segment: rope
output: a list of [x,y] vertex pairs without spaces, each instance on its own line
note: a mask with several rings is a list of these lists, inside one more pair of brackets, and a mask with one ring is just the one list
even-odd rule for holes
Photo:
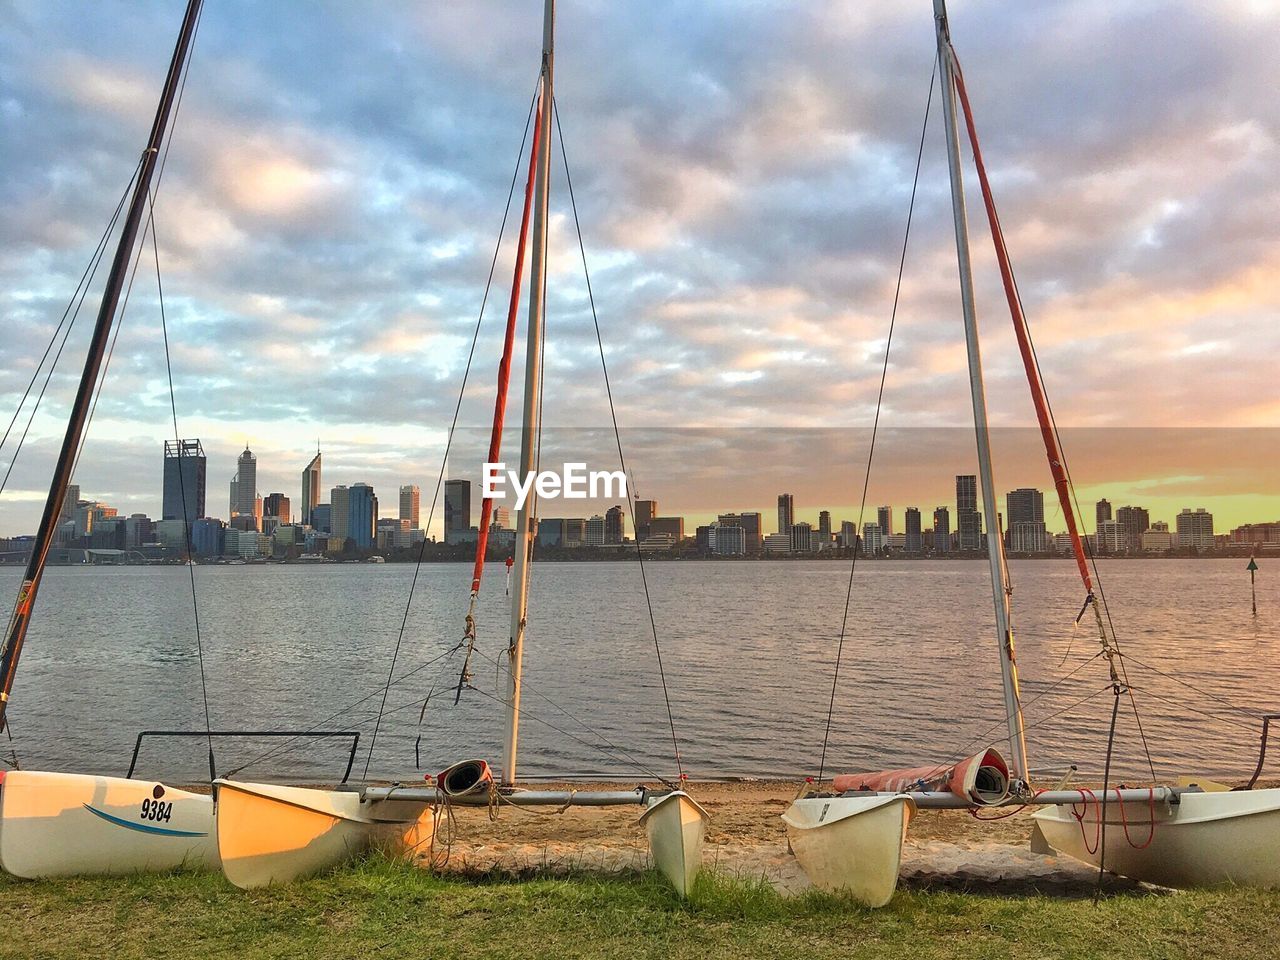
[[[427,529],[431,527],[448,463],[448,456],[452,446],[484,316],[515,188],[519,174],[520,164],[537,95],[536,90],[530,107],[509,190],[509,194],[494,250],[463,374],[429,511]],[[425,535],[420,545],[402,620],[393,652],[381,703],[370,742],[363,773],[367,777],[399,655],[404,639],[426,547]]]
[[[611,419],[621,470],[628,478],[627,491],[627,503],[633,529],[636,525],[635,516],[634,494],[624,454],[611,387],[602,337],[588,266],[583,237],[557,104],[553,97],[552,107],[559,139],[568,190],[584,273],[585,283],[595,332]],[[683,780],[682,761],[652,602],[640,542],[636,538],[636,554],[654,646],[658,669],[670,730],[678,777]]]
[[823,778],[834,711],[834,706],[843,654],[858,554],[858,538],[861,534],[878,429],[887,379],[887,371],[900,296],[915,202],[938,64],[936,55],[931,72],[925,113],[920,138],[893,302],[883,361],[859,511],[850,566],[850,572],[833,675],[818,774],[818,781]]
[[183,515],[186,562],[190,583],[194,627],[203,710],[206,729],[210,782],[216,779],[212,741],[212,729],[207,684],[205,660],[203,650],[192,550],[192,529],[185,492],[185,482],[183,466],[183,450],[176,409],[176,402],[158,251],[158,242],[154,220],[154,197],[148,190],[148,222],[144,232],[143,243],[148,229],[151,235],[156,274],[158,300],[175,443],[177,447],[179,487]]

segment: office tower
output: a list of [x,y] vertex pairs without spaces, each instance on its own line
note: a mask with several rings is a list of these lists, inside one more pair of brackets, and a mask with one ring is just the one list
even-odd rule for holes
[[915,507],[908,507],[905,512],[905,551],[910,554],[919,554],[923,552],[923,547],[921,521],[921,514],[919,509]]
[[1201,507],[1193,511],[1185,507],[1176,518],[1177,539],[1180,549],[1193,548],[1198,552],[1210,551],[1214,546],[1214,534],[1213,515]]
[[198,438],[164,442],[162,506],[162,519],[176,519],[192,522],[205,516],[206,474],[207,460]]
[[59,523],[63,523],[69,520],[74,520],[75,514],[80,497],[80,486],[77,484],[69,484],[64,499],[60,512],[59,519]]
[[789,534],[794,524],[794,498],[792,494],[786,493],[779,495],[777,499],[778,523],[778,532]]
[[722,514],[718,516],[717,523],[721,526],[739,526],[745,531],[746,552],[751,554],[758,553],[761,549],[763,541],[762,536],[762,515],[758,512]]
[[537,533],[537,541],[539,546],[546,548],[560,547],[564,545],[565,529],[565,520],[558,518],[546,518],[538,520]]
[[1027,553],[1043,553],[1049,550],[1049,539],[1044,522],[1043,492],[1033,488],[1020,488],[1006,494],[1007,530],[1007,546],[1012,552]]
[[344,539],[350,536],[350,492],[348,486],[340,485],[331,489],[330,500],[330,530],[333,536]]
[[378,519],[378,501],[373,488],[365,483],[357,483],[346,489],[347,499],[348,521],[347,536],[351,538],[358,549],[368,549],[374,546]]
[[511,514],[509,509],[504,507],[493,506],[491,516],[491,527],[495,527],[509,530],[513,529],[511,522]]
[[291,502],[290,498],[281,493],[273,493],[263,500],[263,517],[274,517],[279,523],[286,524],[291,522]]
[[568,518],[563,521],[563,535],[562,546],[576,548],[584,545],[586,541],[586,530],[587,520],[580,518]]
[[[220,519],[204,518],[196,521],[193,526],[191,539],[193,552],[198,556],[207,557],[218,557],[222,551],[225,526]],[[139,544],[127,544],[127,547],[133,547]],[[126,540],[132,539],[127,531]]]
[[621,544],[625,538],[625,517],[623,509],[619,504],[607,510],[605,517],[604,542],[608,544]]
[[1152,523],[1150,528],[1142,534],[1141,549],[1145,552],[1167,552],[1175,547],[1174,535],[1170,530],[1168,523],[1163,521],[1157,521]]
[[1106,499],[1101,499],[1096,502],[1095,510],[1096,512],[1096,522],[1099,523],[1113,519],[1111,503]]
[[1135,552],[1142,550],[1142,536],[1150,527],[1150,514],[1145,508],[1130,506],[1123,506],[1116,511],[1116,519],[1125,532],[1125,550]]
[[314,525],[313,512],[320,502],[320,495],[322,479],[322,459],[318,449],[315,455],[302,472],[301,497],[300,505],[301,509],[300,523]]
[[949,509],[944,506],[940,506],[935,509],[933,516],[934,548],[935,553],[949,553],[951,534]]
[[650,534],[650,523],[658,513],[658,504],[656,500],[636,500],[635,505],[635,512],[636,538],[638,542],[647,539]]
[[311,526],[316,532],[331,533],[331,504],[327,502],[318,504],[312,509]]
[[976,552],[982,550],[982,516],[977,510],[977,475],[956,475],[957,526],[959,546],[961,552]]
[[1125,552],[1126,538],[1125,531],[1122,525],[1116,520],[1104,520],[1099,522],[1094,535],[1095,554],[1118,554]]
[[230,512],[233,516],[237,514],[260,516],[257,507],[256,458],[247,447],[237,459],[237,472],[231,486]]
[[466,539],[471,526],[471,481],[464,479],[446,480],[445,487],[445,543],[461,542]]
[[714,532],[714,544],[710,542],[712,538],[708,537],[708,542],[716,556],[744,556],[746,552],[746,532],[744,528],[736,525],[726,525],[714,524],[711,528]]
[[886,505],[878,508],[877,513],[877,522],[884,537],[886,538],[893,535],[893,510],[892,506]]
[[851,521],[841,521],[839,536],[839,546],[843,549],[850,549],[856,545],[857,537],[855,524]]
[[816,550],[817,541],[813,526],[806,522],[797,522],[791,526],[791,548],[793,553],[809,553]]
[[878,522],[876,523],[865,523],[863,528],[862,551],[864,556],[877,556],[884,552],[885,544],[885,537]]
[[605,543],[606,531],[605,518],[599,515],[595,515],[586,521],[585,536],[585,544],[590,547],[602,547]]
[[650,536],[669,535],[677,545],[684,539],[684,517],[654,517],[651,522],[650,529]]
[[831,516],[829,511],[824,510],[819,513],[818,538],[819,549],[828,549],[832,539]]
[[420,529],[420,490],[418,485],[410,485],[402,485],[399,490],[399,519],[403,521],[408,520],[410,529]]

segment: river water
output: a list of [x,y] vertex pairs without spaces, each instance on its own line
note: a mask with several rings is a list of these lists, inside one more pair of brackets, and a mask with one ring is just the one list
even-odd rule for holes
[[[493,568],[483,594],[472,684],[453,705],[462,657],[449,654],[461,636],[470,566],[434,563],[422,566],[376,746],[368,752],[415,570],[411,564],[199,566],[195,573],[210,718],[215,729],[353,730],[362,733],[355,775],[408,780],[472,755],[500,763],[505,723],[505,680],[498,671],[509,631],[502,567]],[[645,564],[684,771],[694,778],[800,776],[818,772],[849,571],[847,562],[666,562]],[[25,767],[122,774],[140,729],[205,729],[188,569],[182,567],[59,568],[46,575],[10,708],[14,749]],[[934,762],[1000,738],[1003,727],[989,583],[985,561],[863,561],[857,569],[826,763],[830,772]],[[1105,560],[1099,567],[1157,776],[1238,776],[1253,770],[1262,713],[1280,710],[1275,668],[1280,647],[1280,578],[1261,570],[1256,620],[1250,613],[1246,560]],[[639,780],[674,774],[676,764],[645,599],[636,563],[543,563],[535,567],[527,639],[521,777],[608,775]],[[1100,773],[1113,701],[1091,624],[1072,628],[1083,597],[1072,565],[1064,561],[1013,561],[1014,613],[1032,767],[1055,772],[1074,762],[1085,775]],[[346,760],[339,740],[297,741],[244,770],[242,776],[316,782],[340,777]],[[147,742],[138,763],[142,776],[199,780],[205,767],[202,741]],[[1128,698],[1119,713],[1115,770],[1133,781],[1144,775],[1147,761]],[[273,748],[266,740],[231,738],[215,745],[220,774]],[[20,571],[0,569],[0,591],[15,594]]]

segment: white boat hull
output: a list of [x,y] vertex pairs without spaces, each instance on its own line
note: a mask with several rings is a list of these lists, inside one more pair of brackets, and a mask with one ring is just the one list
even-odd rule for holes
[[17,770],[5,773],[0,784],[0,867],[12,875],[28,878],[159,872],[181,868],[216,869],[218,860],[212,797],[190,793],[152,781],[86,775]]
[[683,791],[675,791],[650,801],[647,808],[640,818],[647,831],[652,862],[674,887],[680,896],[687,897],[702,866],[702,848],[709,816],[704,808]]
[[218,780],[217,817],[218,848],[225,877],[237,887],[247,889],[288,882],[314,875],[383,844],[394,853],[411,853],[430,844],[434,831],[434,814],[427,802],[390,799],[364,802],[358,793]]
[[[1107,804],[1105,831],[1105,869],[1132,879],[1180,888],[1233,884],[1280,889],[1280,788],[1251,791],[1184,793],[1177,804],[1156,804],[1153,837],[1151,809],[1147,804],[1128,802],[1121,809],[1114,799]],[[1035,812],[1035,824],[1050,847],[1077,860],[1098,866],[1101,849],[1095,849],[1101,805],[1090,802],[1081,823],[1073,816],[1071,805],[1054,805]]]
[[914,803],[906,796],[802,798],[794,801],[783,816],[791,849],[814,887],[828,892],[846,894],[871,907],[883,906],[890,900],[896,888],[907,827],[915,811]]

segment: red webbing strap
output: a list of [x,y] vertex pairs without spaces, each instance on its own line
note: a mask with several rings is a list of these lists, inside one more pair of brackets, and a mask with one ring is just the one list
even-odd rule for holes
[[1063,458],[1049,412],[1047,399],[1034,356],[1025,319],[1017,293],[1009,258],[982,155],[972,111],[958,61],[951,49],[956,89],[963,112],[1009,309],[1055,486],[1071,540],[1076,562],[1085,587],[1090,595],[1094,593],[1092,579],[1072,504]]
[[[540,143],[542,100],[540,96],[535,117],[532,145],[507,319],[503,352],[498,371],[498,380],[493,422],[487,462],[495,463],[499,460],[510,378],[526,246]],[[478,592],[484,567],[492,508],[492,498],[484,497],[482,502],[471,591],[473,595]]]

